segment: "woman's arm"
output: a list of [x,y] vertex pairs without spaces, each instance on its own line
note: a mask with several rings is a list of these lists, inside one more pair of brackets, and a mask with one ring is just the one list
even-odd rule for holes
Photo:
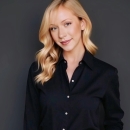
[[26,89],[26,95],[25,104],[24,119],[24,130],[39,130],[40,118],[40,108],[39,97],[39,93],[37,88],[34,82],[34,75],[35,75],[34,73],[36,65],[36,64],[34,61],[30,67],[28,74],[27,84]]
[[121,109],[120,104],[120,99],[119,86],[118,75],[118,71],[116,68],[115,71],[111,72],[110,74],[108,85],[108,87],[105,94],[103,99],[103,103],[105,111],[105,119],[104,124],[105,130],[123,130],[123,122],[120,120],[122,119],[124,115],[124,111]]

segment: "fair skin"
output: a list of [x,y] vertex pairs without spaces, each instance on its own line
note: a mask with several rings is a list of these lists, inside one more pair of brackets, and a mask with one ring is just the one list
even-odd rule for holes
[[[84,20],[82,20],[80,21],[71,11],[67,9],[62,6],[60,6],[56,12],[52,13],[52,16],[50,16],[50,32],[52,37],[56,44],[62,48],[63,50],[63,55],[65,59],[67,62],[67,69],[66,71],[68,76],[69,82],[70,82],[72,75],[77,66],[78,66],[79,62],[80,61],[82,60],[85,50],[81,37],[81,30],[84,30],[86,25]],[[71,40],[67,43],[62,43],[60,42],[65,41],[67,40]]]

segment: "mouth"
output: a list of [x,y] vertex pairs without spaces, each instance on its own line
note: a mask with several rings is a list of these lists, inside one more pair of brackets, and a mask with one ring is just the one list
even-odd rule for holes
[[65,45],[69,43],[72,39],[71,39],[69,40],[68,40],[60,42],[61,44]]

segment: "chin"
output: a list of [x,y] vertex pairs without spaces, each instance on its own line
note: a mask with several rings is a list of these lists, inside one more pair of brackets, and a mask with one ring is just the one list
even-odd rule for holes
[[67,51],[67,52],[75,50],[74,49],[74,47],[62,47],[63,51]]

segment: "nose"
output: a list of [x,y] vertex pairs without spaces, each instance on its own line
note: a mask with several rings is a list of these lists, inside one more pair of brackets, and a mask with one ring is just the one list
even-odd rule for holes
[[66,36],[66,32],[65,29],[61,28],[59,28],[59,30],[58,35],[60,39],[61,37],[61,39],[65,37]]

